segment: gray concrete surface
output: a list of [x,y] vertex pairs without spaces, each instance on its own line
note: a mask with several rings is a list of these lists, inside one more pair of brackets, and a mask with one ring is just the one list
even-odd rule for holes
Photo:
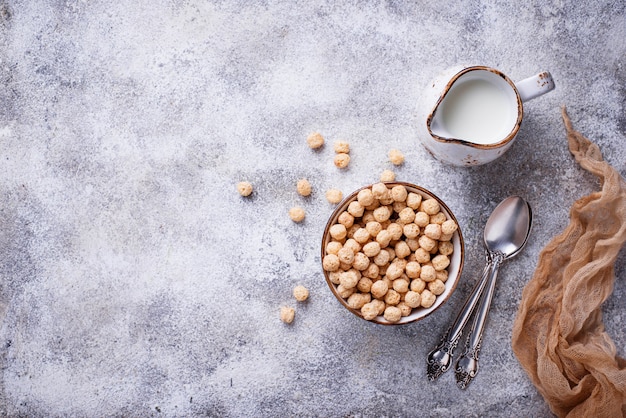
[[[598,189],[598,181],[576,165],[567,150],[559,108],[566,104],[576,128],[598,143],[608,161],[626,175],[625,57],[626,3],[618,1],[416,1],[357,2],[309,1],[20,1],[0,0],[0,196],[0,414],[6,416],[530,416],[550,416],[550,411],[517,362],[510,348],[511,329],[524,285],[532,275],[541,248],[567,225],[569,208],[575,200]],[[391,147],[403,150],[407,163],[396,171],[398,179],[425,186],[443,198],[457,215],[466,240],[467,257],[462,280],[455,295],[434,317],[402,327],[384,327],[355,318],[334,299],[323,280],[318,247],[324,225],[333,208],[323,199],[326,188],[338,187],[345,193],[373,181],[390,165],[385,154]],[[556,80],[556,91],[528,103],[519,139],[505,156],[490,165],[469,169],[443,166],[417,144],[415,112],[423,88],[437,72],[459,63],[492,65],[517,80],[548,69]],[[510,194],[524,195],[534,207],[535,225],[526,250],[503,267],[483,346],[481,371],[467,391],[458,390],[450,373],[431,384],[425,377],[425,356],[452,320],[483,266],[482,227],[494,205]],[[605,307],[605,321],[621,355],[625,355],[626,253],[617,260],[615,290]],[[349,170],[339,171],[332,165],[332,141],[349,140],[353,151]],[[326,135],[327,147],[312,153],[304,138],[315,129]],[[295,180],[308,177],[315,192],[306,200],[295,193]],[[296,319],[289,327],[280,322],[278,311],[283,304],[296,307]],[[297,305],[290,292],[297,283],[310,288],[310,301]],[[239,180],[250,180],[256,189],[251,199],[240,198],[234,187]],[[308,211],[304,224],[290,222],[286,211],[297,203]]]

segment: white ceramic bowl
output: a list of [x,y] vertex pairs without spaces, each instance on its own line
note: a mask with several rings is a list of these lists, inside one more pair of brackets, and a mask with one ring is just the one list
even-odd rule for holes
[[[421,320],[434,312],[447,301],[455,289],[461,275],[464,262],[464,244],[460,227],[459,227],[451,240],[453,247],[453,252],[450,258],[450,264],[447,269],[448,271],[448,278],[445,284],[445,290],[441,295],[437,296],[435,303],[429,308],[422,307],[413,309],[410,315],[403,317],[397,322],[389,322],[382,315],[375,318],[370,322],[388,325],[401,325]],[[329,230],[332,225],[336,224],[339,217],[347,208],[349,204],[357,199],[358,192],[366,188],[372,188],[371,184],[354,191],[339,204],[330,217],[324,230],[322,240],[321,252],[322,260],[326,254],[326,246],[330,240]],[[419,186],[413,184],[402,182],[386,182],[388,188],[398,185],[404,186],[408,192],[414,192],[420,194],[424,199],[429,198],[437,199],[442,211],[448,219],[452,219],[459,225],[454,215],[443,201],[431,192]],[[323,270],[326,281],[332,293],[343,306],[351,312],[361,318],[364,318],[359,310],[352,309],[342,297],[337,293],[337,285],[331,282],[328,271]]]

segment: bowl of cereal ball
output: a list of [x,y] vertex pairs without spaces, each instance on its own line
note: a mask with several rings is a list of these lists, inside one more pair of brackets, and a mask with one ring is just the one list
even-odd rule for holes
[[404,324],[421,320],[433,312],[446,302],[456,287],[462,271],[464,260],[464,242],[456,218],[444,202],[431,192],[417,185],[401,182],[387,182],[365,186],[353,192],[342,201],[331,215],[323,233],[321,252],[323,272],[329,288],[342,305],[357,316],[376,323],[391,325]]

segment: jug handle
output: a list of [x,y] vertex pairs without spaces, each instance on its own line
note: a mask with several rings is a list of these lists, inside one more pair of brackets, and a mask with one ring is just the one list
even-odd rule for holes
[[520,81],[515,84],[520,96],[522,103],[540,96],[551,91],[556,87],[550,73],[546,71]]

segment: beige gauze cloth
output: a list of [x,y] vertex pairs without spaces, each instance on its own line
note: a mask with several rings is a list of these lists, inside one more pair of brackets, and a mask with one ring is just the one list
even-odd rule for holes
[[626,416],[626,360],[616,355],[616,347],[603,327],[601,305],[612,293],[615,279],[613,265],[626,238],[626,182],[614,168],[604,161],[598,146],[573,129],[570,119],[563,107],[562,113],[570,151],[580,166],[600,179],[601,191],[595,192],[576,201],[570,210],[570,223],[562,233],[552,239],[540,253],[537,268],[524,290],[512,333],[512,347],[520,363],[553,412],[560,417],[615,417]]

